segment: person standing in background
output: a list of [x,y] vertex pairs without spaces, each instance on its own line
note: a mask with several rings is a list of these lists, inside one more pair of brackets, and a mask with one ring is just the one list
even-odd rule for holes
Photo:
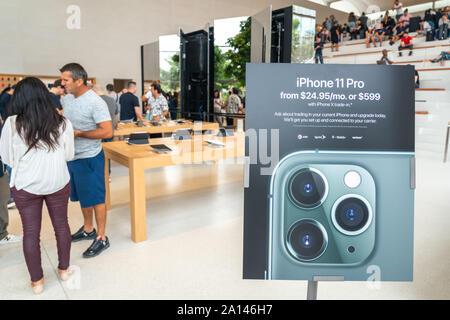
[[[0,110],[1,122],[4,123],[4,122],[9,115],[10,110],[8,107],[10,101],[15,89],[16,85],[11,86],[13,87],[7,87],[5,90],[4,89],[0,95]],[[15,207],[15,203],[13,199],[13,194],[11,189],[10,192],[10,197],[7,206],[8,210]],[[11,173],[11,169],[8,165],[4,165],[8,173],[8,181],[10,181]]]
[[315,57],[315,64],[319,64],[319,60],[322,65],[323,63],[323,56],[322,52],[323,48],[323,42],[322,42],[320,37],[318,35],[316,38],[316,42],[314,43]]
[[0,95],[0,115],[3,122],[6,120],[7,116],[7,107],[14,92],[15,86],[14,84],[12,87],[8,87],[5,89],[4,89]]
[[338,48],[339,39],[340,37],[339,26],[337,21],[335,21],[330,31],[331,37],[331,41],[332,45],[331,46],[332,52],[335,51],[339,51]]
[[44,288],[44,276],[41,263],[40,236],[43,202],[45,201],[56,236],[59,265],[58,270],[61,280],[69,280],[69,269],[71,242],[71,238],[67,215],[70,190],[70,178],[66,162],[72,160],[74,153],[74,134],[71,123],[55,110],[56,106],[50,95],[46,86],[41,80],[33,77],[28,77],[18,83],[17,88],[11,100],[11,108],[13,115],[6,120],[0,140],[0,153],[2,160],[12,168],[11,185],[22,222],[24,235],[23,242],[23,248],[26,262],[31,279],[31,287],[35,294],[40,294]]
[[328,41],[329,35],[329,31],[325,28],[327,27],[323,26],[319,33],[318,32],[318,36],[322,39],[321,40],[322,43],[326,43],[327,39]]
[[327,28],[327,30],[330,30],[333,24],[333,20],[332,22],[331,19],[327,17],[326,16],[325,22],[324,20],[323,26]]
[[107,92],[107,96],[111,97],[116,103],[117,105],[118,115],[118,119],[120,122],[120,105],[119,101],[120,97],[118,93],[115,92],[113,84],[107,84],[106,87]]
[[[105,201],[106,194],[105,183],[105,158],[101,143],[101,139],[110,139],[113,135],[112,121],[105,101],[87,87],[87,74],[83,67],[76,63],[70,63],[60,68],[62,83],[67,93],[63,100],[63,115],[73,124],[75,141],[75,158],[67,164],[70,174],[71,190],[70,199],[74,202],[79,201],[85,224],[72,236],[72,242],[87,240],[93,240],[92,244],[83,254],[83,258],[91,258],[98,255],[111,246],[106,235],[106,223],[107,213]],[[93,224],[93,211],[94,211],[98,229],[98,234]]]
[[63,108],[61,102],[61,98],[64,94],[64,88],[63,88],[61,83],[61,79],[57,79],[53,84],[52,88],[50,88],[50,94],[52,98],[55,103],[58,113],[62,114],[62,110]]
[[[117,129],[118,121],[118,109],[116,101],[111,97],[108,95],[106,95],[104,90],[102,86],[98,84],[95,84],[92,90],[104,100],[107,105],[111,118],[113,127],[113,130]],[[112,141],[112,137],[111,139],[104,139],[109,141],[102,141],[105,142]]]
[[395,0],[391,9],[395,11],[396,13],[396,19],[397,23],[401,22],[399,20],[400,18],[403,14],[403,4],[397,0]]
[[159,84],[153,83],[150,88],[150,91],[146,95],[148,103],[149,109],[147,113],[146,119],[149,120],[158,122],[162,120],[164,121],[169,114],[169,109],[167,100],[162,93],[162,90]]
[[[9,223],[8,204],[11,197],[10,193],[9,180],[9,176],[3,163],[0,157],[0,245],[15,243],[22,241],[22,236],[17,236],[13,234],[8,233],[7,228]],[[0,121],[0,137],[1,135],[3,126]]]
[[[106,95],[101,85],[97,84],[95,84],[93,88],[93,91],[103,99],[107,105],[110,116],[112,120],[113,130],[113,134],[115,129],[116,130],[117,130],[118,122],[118,108],[116,103],[113,98],[109,97],[111,96]],[[102,142],[109,142],[113,141],[113,137],[112,137],[108,139],[102,139]],[[111,174],[111,160],[109,160],[109,174]]]
[[330,15],[329,19],[326,21],[326,25],[328,30],[332,30],[331,29],[334,25],[337,21],[338,22],[335,18],[334,15]]
[[[241,100],[238,95],[239,94],[239,90],[237,88],[233,87],[230,95],[229,96],[225,105],[226,109],[226,112],[230,114],[237,114],[241,105]],[[234,124],[233,117],[227,117],[227,125],[232,125]]]
[[355,32],[357,24],[357,20],[356,17],[352,11],[349,15],[348,20],[348,28],[347,32],[350,34],[350,40],[356,39],[356,35]]
[[174,120],[177,118],[178,104],[178,92],[175,91],[171,96],[169,103],[169,110],[171,119]]
[[124,92],[120,97],[119,102],[121,108],[120,117],[121,121],[125,120],[142,121],[143,119],[142,112],[138,98],[135,96],[136,90],[137,92],[136,82],[130,81],[128,84],[125,94]]
[[359,19],[361,23],[361,25],[365,27],[366,29],[368,26],[368,18],[365,14],[365,13],[364,11]]

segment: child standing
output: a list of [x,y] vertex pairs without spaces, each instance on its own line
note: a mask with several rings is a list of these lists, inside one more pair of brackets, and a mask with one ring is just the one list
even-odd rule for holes
[[323,43],[320,36],[316,36],[316,40],[314,44],[315,56],[315,63],[318,64],[320,60],[321,65],[322,63],[323,65],[323,54],[322,56]]

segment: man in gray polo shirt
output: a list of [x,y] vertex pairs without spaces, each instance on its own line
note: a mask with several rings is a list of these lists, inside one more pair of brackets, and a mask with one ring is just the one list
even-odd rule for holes
[[[95,257],[110,246],[109,241],[105,234],[106,222],[105,187],[105,159],[100,140],[111,138],[113,134],[112,121],[106,103],[87,86],[87,73],[81,65],[71,62],[60,69],[62,83],[67,94],[63,100],[63,116],[70,120],[74,128],[75,146],[75,156],[73,161],[68,162],[68,167],[71,179],[71,201],[79,201],[84,218],[84,224],[72,237],[72,243],[84,240],[94,240],[90,247],[83,253],[83,257],[88,258]],[[98,234],[93,225],[93,212],[94,210],[98,229]]]

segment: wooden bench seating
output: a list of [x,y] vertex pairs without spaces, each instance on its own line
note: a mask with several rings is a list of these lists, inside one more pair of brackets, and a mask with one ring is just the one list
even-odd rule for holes
[[450,68],[444,67],[440,67],[442,68],[432,68],[416,69],[418,72],[437,71],[446,71],[450,70]]
[[[335,54],[331,56],[324,56],[324,58],[334,58],[352,56],[364,55],[373,54],[381,54],[382,52],[382,50],[378,51],[369,51],[363,52],[349,53],[339,54]],[[414,47],[414,50],[428,49],[432,48],[445,47],[450,47],[450,44],[441,44],[437,45],[431,46],[426,46]],[[395,50],[387,49],[388,52],[397,52],[397,50]]]

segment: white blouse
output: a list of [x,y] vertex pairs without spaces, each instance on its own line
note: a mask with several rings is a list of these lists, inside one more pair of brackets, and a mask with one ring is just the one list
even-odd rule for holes
[[23,138],[17,133],[16,126],[16,115],[6,118],[0,140],[0,155],[3,162],[12,168],[10,180],[10,188],[14,187],[18,190],[24,190],[30,193],[38,195],[45,195],[54,193],[64,188],[70,180],[70,176],[68,170],[66,162],[72,160],[74,156],[74,138],[73,127],[69,120],[65,119],[66,126],[64,132],[62,126],[60,128],[60,135],[58,139],[58,144],[54,151],[40,144],[38,148],[34,148],[27,152],[28,148]]

